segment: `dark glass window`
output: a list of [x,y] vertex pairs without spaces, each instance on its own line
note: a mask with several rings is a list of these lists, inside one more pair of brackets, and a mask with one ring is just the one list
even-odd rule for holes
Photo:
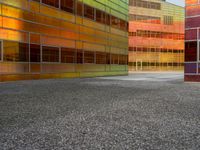
[[[42,0],[42,3],[49,5],[54,7],[59,8],[59,0]],[[67,0],[67,1],[68,1],[69,0]]]
[[120,29],[126,31],[127,31],[127,22],[123,20],[120,20]]
[[41,59],[40,52],[40,45],[32,44],[30,44],[30,62],[40,62],[40,57]]
[[119,57],[118,54],[111,54],[111,64],[118,64]]
[[74,7],[75,1],[73,0],[61,0],[61,9],[67,12],[74,13]]
[[83,51],[81,50],[77,50],[76,61],[78,64],[82,64],[83,62]]
[[106,64],[106,53],[102,52],[96,52],[96,64]]
[[61,48],[61,62],[64,63],[75,63],[76,54],[76,50],[71,48]]
[[129,29],[129,24],[130,23],[126,22],[126,29],[127,33]]
[[111,23],[110,19],[110,15],[109,14],[105,14],[106,19],[106,23],[109,27],[110,25],[110,21]]
[[124,60],[123,55],[119,55],[119,64],[122,65],[124,64]]
[[24,62],[28,62],[29,60],[29,44],[25,43],[19,43],[19,61]]
[[29,44],[16,42],[8,41],[4,41],[3,50],[4,48],[4,61],[8,61],[21,62],[28,62],[29,60]]
[[105,13],[104,12],[100,10],[96,10],[96,21],[103,24],[105,23]]
[[2,59],[2,41],[0,41],[0,62]]
[[84,51],[84,63],[94,63],[95,57],[94,52],[90,51]]
[[77,2],[76,5],[76,14],[80,16],[83,16],[83,3],[79,2]]
[[84,5],[84,17],[94,20],[94,8],[91,7],[87,5]]
[[106,56],[106,64],[111,64],[111,57],[110,53],[107,53]]
[[185,45],[185,60],[186,62],[191,61],[197,61],[197,41],[194,41],[190,42],[186,42]]
[[43,46],[42,49],[42,61],[45,62],[59,62],[59,48],[55,47]]
[[121,27],[120,26],[120,24],[119,19],[114,16],[111,16],[111,26],[117,28]]
[[127,55],[119,55],[119,64],[122,65],[127,65],[128,63],[128,59]]

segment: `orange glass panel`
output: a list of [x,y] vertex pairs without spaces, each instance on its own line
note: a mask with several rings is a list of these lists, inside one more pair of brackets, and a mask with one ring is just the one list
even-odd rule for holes
[[30,36],[30,43],[33,43],[40,44],[40,35],[39,34],[35,34],[31,33]]
[[28,42],[28,33],[24,32],[21,32],[12,30],[4,29],[0,28],[0,39],[13,40],[15,41]]

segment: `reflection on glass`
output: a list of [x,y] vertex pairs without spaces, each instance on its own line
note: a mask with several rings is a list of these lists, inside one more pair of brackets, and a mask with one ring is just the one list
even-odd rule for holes
[[41,52],[40,49],[40,45],[32,44],[30,44],[30,62],[40,62],[41,56],[40,57]]
[[91,51],[84,51],[84,63],[95,63],[95,53]]
[[3,45],[4,55],[4,61],[22,62],[28,62],[29,60],[29,45],[25,43],[21,43],[9,41],[4,41]]
[[45,62],[59,62],[59,48],[56,47],[44,46],[42,48],[42,61]]
[[64,63],[75,63],[76,53],[76,49],[68,48],[61,48],[61,62]]
[[2,41],[0,41],[0,62],[2,59]]

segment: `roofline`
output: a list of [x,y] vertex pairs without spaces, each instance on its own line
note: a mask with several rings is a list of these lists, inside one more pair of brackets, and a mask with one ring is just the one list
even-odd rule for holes
[[182,6],[169,2],[165,0],[160,0],[161,2],[166,3],[177,6],[178,7],[184,8],[186,7]]

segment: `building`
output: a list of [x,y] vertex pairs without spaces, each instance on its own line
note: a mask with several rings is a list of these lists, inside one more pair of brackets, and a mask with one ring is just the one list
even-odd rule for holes
[[128,57],[128,0],[102,0],[104,1],[96,0],[0,0],[0,74],[0,81],[26,79],[60,78],[65,77],[89,77],[109,75],[126,75],[128,71],[127,61]]
[[175,70],[183,70],[184,58],[184,8],[167,2],[164,0],[130,0],[129,15],[129,68],[131,71],[150,70],[148,71],[157,70],[166,70],[170,71]]
[[200,66],[199,59],[200,61],[199,44],[199,37],[200,21],[200,2],[197,1],[199,0],[186,0],[186,28],[185,33],[186,31],[185,44],[185,81],[196,81],[200,82]]

